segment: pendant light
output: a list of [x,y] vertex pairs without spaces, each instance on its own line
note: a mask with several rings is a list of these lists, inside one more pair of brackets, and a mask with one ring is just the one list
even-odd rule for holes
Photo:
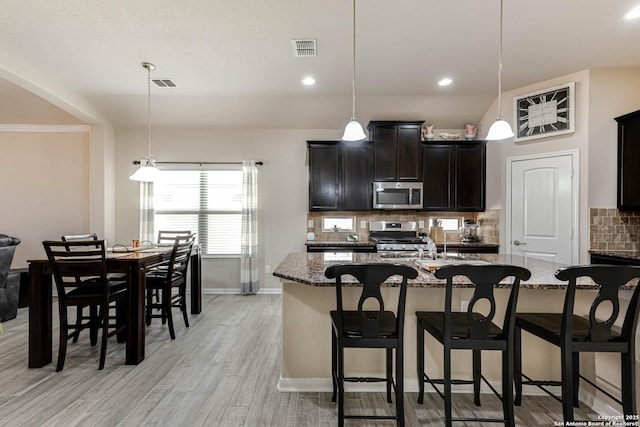
[[514,134],[509,123],[503,119],[501,107],[501,85],[502,63],[502,44],[503,22],[503,0],[500,0],[500,20],[499,43],[499,54],[498,77],[498,115],[496,121],[492,124],[486,137],[487,140],[500,140],[510,138],[514,136]]
[[351,119],[346,125],[342,139],[346,141],[358,141],[366,139],[366,135],[361,125],[357,120],[355,116],[356,70],[356,6],[355,4],[356,0],[353,0],[353,39],[352,43],[353,52],[352,56],[353,60],[352,69],[352,114]]
[[147,108],[148,130],[148,144],[146,157],[138,162],[140,166],[138,170],[128,178],[136,181],[153,182],[157,180],[160,171],[156,168],[154,160],[151,155],[151,81],[150,74],[156,67],[151,63],[142,61],[141,66],[147,70]]

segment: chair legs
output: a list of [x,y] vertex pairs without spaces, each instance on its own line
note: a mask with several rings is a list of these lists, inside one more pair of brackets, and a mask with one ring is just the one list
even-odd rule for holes
[[636,381],[635,377],[636,373],[635,362],[635,354],[632,350],[631,352],[621,354],[621,386],[623,413],[626,415],[633,417],[637,415],[636,404]]
[[514,365],[514,351],[512,345],[508,345],[508,349],[502,352],[502,395],[503,413],[505,421],[505,425],[510,426],[515,426],[514,406],[513,402],[514,398],[513,389]]
[[64,361],[65,361],[68,337],[68,318],[67,309],[65,305],[59,302],[59,316],[60,328],[59,335],[59,346],[58,359],[57,363],[56,372],[58,372],[62,370],[64,366]]
[[563,347],[561,349],[561,361],[562,359],[561,374],[562,381],[561,388],[562,398],[563,416],[564,422],[574,421],[573,415],[574,399],[574,389],[573,385],[574,381],[573,358],[573,353]]
[[514,381],[515,389],[514,406],[521,406],[522,390],[522,367],[521,344],[521,329],[516,326],[514,336]]
[[[179,294],[175,295],[172,294],[172,288],[152,289],[147,290],[146,295],[145,321],[148,327],[151,323],[152,318],[161,318],[163,324],[168,323],[169,332],[172,340],[176,338],[172,313],[172,310],[175,306],[181,310],[183,319],[186,327],[189,327],[188,314],[186,300],[186,284],[177,286]],[[154,295],[160,294],[161,303],[154,302]],[[153,314],[154,309],[160,310],[160,314]]]
[[424,377],[425,373],[424,362],[424,329],[420,325],[418,320],[417,335],[417,375],[419,390],[417,402],[420,404],[423,404],[424,398]]
[[473,364],[472,368],[473,372],[473,380],[474,398],[474,402],[476,406],[481,406],[480,397],[480,391],[481,371],[482,373],[481,366],[481,350],[473,350],[472,355],[473,353]]
[[[338,426],[343,427],[345,418],[344,398],[345,394],[344,389],[345,378],[344,373],[344,349],[338,345],[338,339],[335,332],[332,327],[331,336],[331,357],[332,395],[331,399],[332,403],[337,403],[338,409]],[[404,426],[404,418],[403,353],[401,348],[397,348],[395,356],[395,399],[396,403],[395,407],[398,427]],[[394,364],[393,349],[385,349],[386,355],[386,359],[385,374],[387,399],[388,403],[392,403],[393,371]]]

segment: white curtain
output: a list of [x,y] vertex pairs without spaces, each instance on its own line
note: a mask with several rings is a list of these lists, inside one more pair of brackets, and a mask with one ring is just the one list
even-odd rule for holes
[[257,179],[258,171],[254,160],[243,160],[243,193],[242,216],[241,245],[241,294],[254,294],[258,292],[259,288],[259,273],[257,256],[258,242],[258,223],[257,219],[258,193]]
[[140,182],[140,241],[146,241],[155,242],[154,215],[154,201],[153,182]]

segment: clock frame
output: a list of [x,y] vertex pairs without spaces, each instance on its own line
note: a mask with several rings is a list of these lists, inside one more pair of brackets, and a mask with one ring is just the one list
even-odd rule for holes
[[575,82],[570,82],[564,84],[519,96],[513,98],[514,141],[524,141],[534,139],[552,137],[575,132],[575,103],[574,96]]

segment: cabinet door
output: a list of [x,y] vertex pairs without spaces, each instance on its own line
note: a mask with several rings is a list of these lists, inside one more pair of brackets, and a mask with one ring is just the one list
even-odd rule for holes
[[397,180],[402,181],[420,181],[422,176],[422,161],[421,157],[422,153],[421,132],[420,125],[406,125],[402,124],[397,126]]
[[368,211],[372,209],[372,146],[369,142],[361,146],[354,143],[350,143],[342,146],[342,188],[341,209],[348,211]]
[[456,146],[456,182],[455,186],[456,190],[455,198],[457,211],[485,211],[485,198],[486,190],[485,186],[486,176],[486,146],[484,143],[478,144],[469,143],[469,145],[461,144]]
[[617,204],[619,209],[624,210],[640,210],[640,170],[638,161],[640,158],[640,111],[621,117],[615,119],[618,121],[618,183]]
[[454,210],[454,161],[455,147],[452,145],[430,145],[423,145],[423,210],[428,211],[449,211]]
[[392,124],[387,125],[377,125],[373,127],[373,134],[371,137],[373,141],[374,161],[374,181],[395,181],[397,178],[397,158],[396,154],[397,148],[397,139],[396,126]]
[[309,210],[339,210],[340,155],[340,149],[339,145],[309,145]]

